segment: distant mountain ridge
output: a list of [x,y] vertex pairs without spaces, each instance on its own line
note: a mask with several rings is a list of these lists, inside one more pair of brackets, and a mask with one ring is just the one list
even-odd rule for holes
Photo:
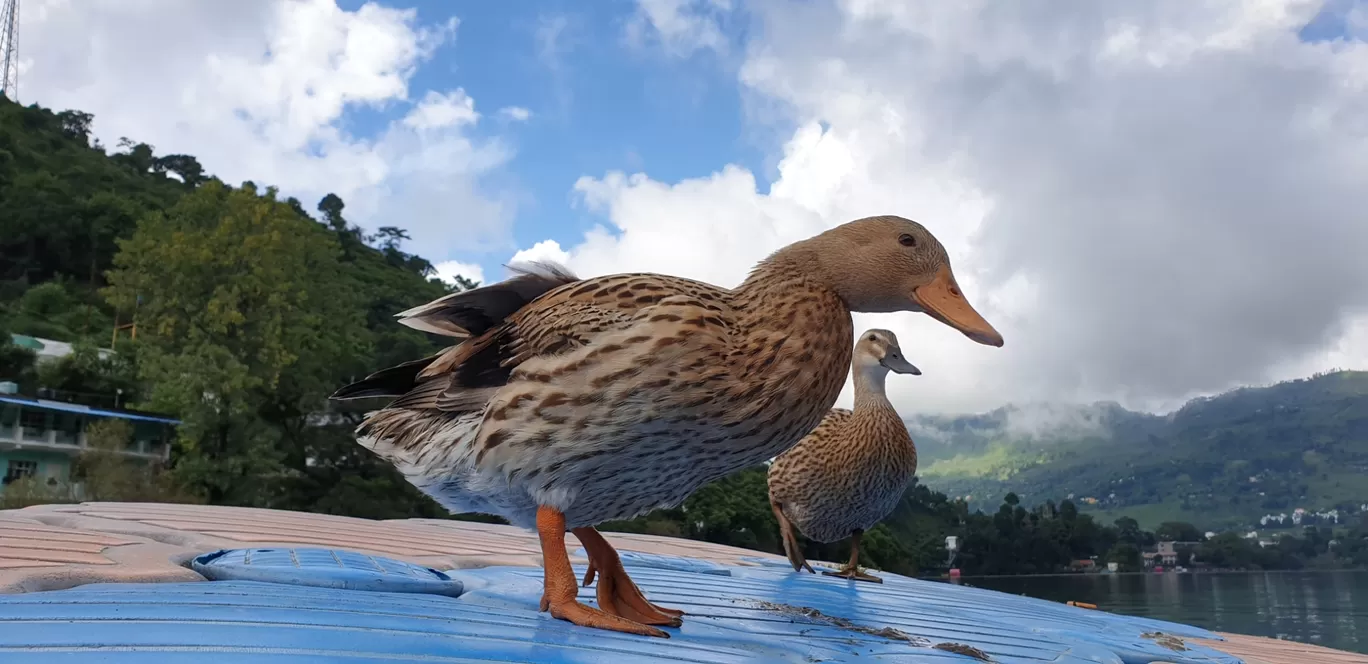
[[919,473],[925,485],[954,497],[968,497],[972,507],[993,510],[1006,492],[1015,492],[1028,504],[1071,497],[1082,509],[1129,515],[1151,527],[1164,520],[1182,520],[1210,528],[1249,526],[1264,514],[1289,513],[1298,506],[1309,510],[1354,507],[1368,502],[1368,371],[1337,371],[1263,387],[1248,387],[1193,400],[1168,415],[1134,412],[1110,402],[1081,405],[1043,403],[1005,406],[984,414],[964,416],[919,416],[906,419],[922,459]]

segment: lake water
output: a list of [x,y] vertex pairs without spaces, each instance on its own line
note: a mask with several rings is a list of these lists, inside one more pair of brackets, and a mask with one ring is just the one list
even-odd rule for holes
[[962,584],[1061,602],[1072,600],[1093,603],[1101,610],[1173,621],[1213,630],[1300,641],[1353,652],[1368,653],[1368,572],[1340,571],[1333,572],[1251,573],[1085,575],[978,578],[962,580]]

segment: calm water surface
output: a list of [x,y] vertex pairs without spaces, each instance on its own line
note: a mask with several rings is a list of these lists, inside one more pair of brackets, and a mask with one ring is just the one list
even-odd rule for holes
[[1112,612],[1173,621],[1215,630],[1300,641],[1353,652],[1368,653],[1368,572],[1344,571],[1336,572],[1091,575],[979,578],[963,580],[963,584],[1061,602],[1071,600],[1091,603]]

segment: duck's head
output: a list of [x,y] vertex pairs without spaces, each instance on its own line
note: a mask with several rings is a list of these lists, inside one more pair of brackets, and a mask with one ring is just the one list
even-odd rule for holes
[[921,371],[906,359],[900,347],[896,336],[892,331],[881,329],[871,329],[864,332],[856,343],[853,362],[858,371],[886,373],[888,371],[901,374],[921,375]]
[[873,313],[903,311],[923,312],[963,333],[980,344],[1001,347],[1004,339],[967,301],[957,284],[946,250],[928,230],[916,222],[896,216],[878,216],[851,221],[791,247],[812,272],[829,284],[853,311]]

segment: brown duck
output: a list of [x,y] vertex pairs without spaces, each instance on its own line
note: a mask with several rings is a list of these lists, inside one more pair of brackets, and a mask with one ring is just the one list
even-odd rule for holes
[[[654,636],[669,636],[651,625],[679,626],[682,612],[650,604],[626,574],[615,551],[592,526],[609,519],[625,519],[679,503],[704,484],[782,453],[819,424],[842,389],[854,339],[850,312],[923,311],[981,343],[1000,347],[1002,338],[961,295],[943,247],[923,226],[897,216],[855,220],[769,255],[735,290],[658,274],[621,274],[582,280],[544,265],[497,284],[451,295],[399,314],[404,325],[462,339],[443,353],[378,372],[337,392],[333,398],[399,397],[358,426],[358,442],[393,463],[409,481],[453,512],[490,513],[539,533],[544,559],[542,610],[579,625]],[[597,609],[580,603],[563,539],[568,529],[584,544],[590,563],[586,586],[598,572]]]
[[838,571],[823,574],[863,581],[882,582],[879,578],[861,572],[857,561],[862,535],[894,510],[917,469],[917,451],[904,423],[886,396],[885,379],[889,371],[915,375],[922,373],[904,357],[895,335],[889,330],[874,329],[865,332],[855,346],[852,373],[855,394],[853,410],[831,409],[820,425],[772,463],[768,471],[769,501],[780,526],[785,551],[795,570],[814,571],[802,554],[794,529],[795,525],[807,538],[826,543],[851,537],[850,561]]

